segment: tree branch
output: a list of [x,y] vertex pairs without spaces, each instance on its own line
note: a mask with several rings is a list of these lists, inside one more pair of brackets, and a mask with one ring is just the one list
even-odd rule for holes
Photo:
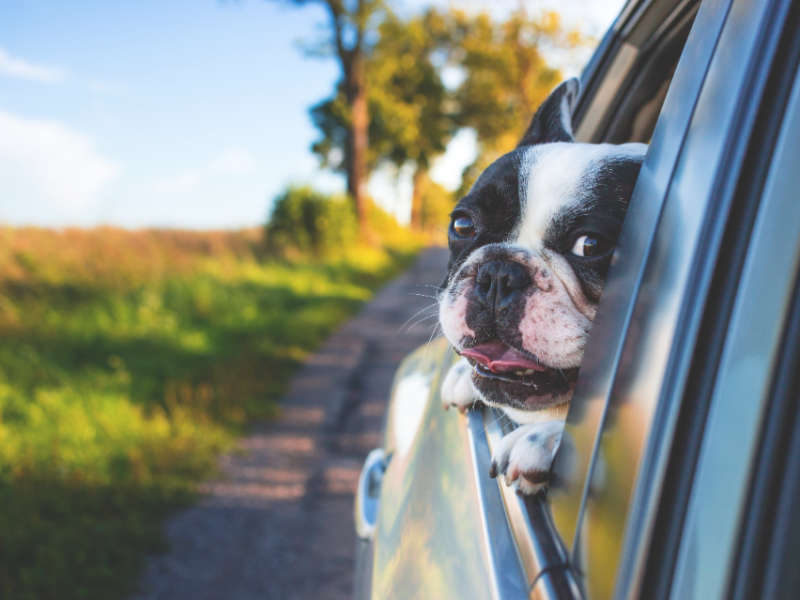
[[345,49],[342,33],[342,29],[340,19],[344,13],[344,8],[340,0],[322,0],[329,10],[334,33],[334,39],[336,48],[345,77],[348,77],[352,61],[352,52]]

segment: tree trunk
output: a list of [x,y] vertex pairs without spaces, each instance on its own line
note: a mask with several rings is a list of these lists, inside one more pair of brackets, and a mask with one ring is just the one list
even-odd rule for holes
[[411,219],[411,228],[416,231],[421,231],[423,225],[422,220],[423,200],[428,181],[428,170],[423,166],[417,165],[412,178],[413,189],[412,194]]
[[367,188],[367,161],[369,116],[368,112],[366,84],[363,63],[360,56],[354,56],[345,80],[345,92],[351,112],[351,119],[346,148],[347,180],[347,186],[354,203],[362,239],[367,239],[369,234],[369,224]]

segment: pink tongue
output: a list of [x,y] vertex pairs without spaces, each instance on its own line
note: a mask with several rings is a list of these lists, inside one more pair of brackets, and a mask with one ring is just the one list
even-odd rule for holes
[[545,367],[510,348],[500,341],[492,341],[478,346],[466,349],[461,352],[462,356],[470,358],[494,372],[520,371],[521,370],[532,369],[536,371],[545,371]]

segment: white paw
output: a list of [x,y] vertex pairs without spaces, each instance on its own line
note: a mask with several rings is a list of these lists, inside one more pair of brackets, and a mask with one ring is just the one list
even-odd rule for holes
[[472,367],[465,358],[460,358],[450,369],[444,379],[440,394],[443,405],[446,411],[451,406],[456,406],[463,414],[468,408],[472,407],[479,398],[477,393],[473,388],[471,379]]
[[507,486],[515,486],[523,494],[534,494],[545,488],[548,481],[551,464],[560,444],[565,422],[559,419],[544,422],[522,425],[501,439],[493,454],[490,474],[493,478],[503,474]]

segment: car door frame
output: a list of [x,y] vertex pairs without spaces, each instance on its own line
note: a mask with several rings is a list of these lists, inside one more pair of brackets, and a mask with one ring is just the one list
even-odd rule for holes
[[[658,554],[664,551],[663,539],[652,533],[657,514],[663,529],[675,528],[675,513],[664,521],[665,494],[673,504],[686,501],[687,491],[664,489],[665,472],[676,437],[676,421],[685,395],[699,391],[689,389],[692,366],[699,362],[713,375],[714,368],[703,361],[719,355],[698,341],[719,340],[698,335],[707,318],[728,319],[733,295],[718,306],[708,302],[710,287],[720,278],[717,257],[726,243],[726,234],[740,216],[732,205],[777,46],[770,34],[780,21],[788,3],[772,2],[757,6],[734,1],[727,14],[697,101],[673,171],[662,187],[665,199],[658,216],[659,222],[643,272],[628,321],[640,318],[634,331],[627,330],[621,341],[629,348],[621,348],[613,372],[593,400],[610,406],[631,406],[646,400],[653,412],[646,446],[631,464],[619,466],[638,474],[626,521],[625,537],[616,574],[615,598],[657,598],[658,586],[641,587],[647,563],[658,564]],[[607,414],[603,414],[587,474],[579,525],[585,529],[584,511],[601,438],[617,435]],[[664,344],[664,331],[642,331],[642,321],[664,321],[664,303],[673,303],[667,315],[672,336],[653,369],[653,342]],[[654,196],[656,179],[644,168],[630,209],[646,195]],[[666,262],[684,260],[680,298],[675,298],[675,282],[662,274]],[[637,367],[652,378],[648,396],[634,386]],[[682,247],[670,247],[670,241],[681,234],[676,228],[691,228],[692,239]],[[577,525],[571,565],[580,580],[581,557],[575,555],[581,533]],[[723,265],[734,279],[741,266],[740,257]],[[689,182],[694,183],[694,207],[687,206]],[[703,151],[705,172],[692,171]],[[589,344],[609,342],[599,335],[594,332]],[[662,569],[662,581],[671,582],[671,570]],[[598,314],[609,297],[614,300],[607,287]],[[581,433],[581,423],[572,423],[573,433]],[[629,212],[625,227],[637,224]],[[645,164],[653,158],[652,147]],[[669,113],[669,95],[664,110]]]

